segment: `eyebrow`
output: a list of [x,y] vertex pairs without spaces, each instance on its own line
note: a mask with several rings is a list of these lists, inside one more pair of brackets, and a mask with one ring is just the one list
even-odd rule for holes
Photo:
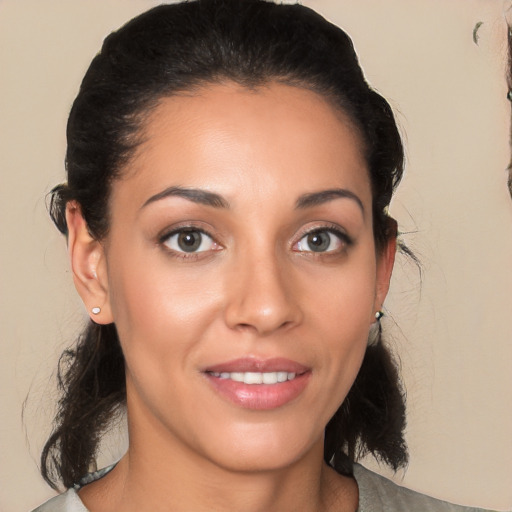
[[304,209],[320,205],[333,200],[341,198],[353,200],[360,208],[364,216],[365,212],[363,204],[360,198],[354,193],[349,190],[339,188],[341,189],[330,189],[301,195],[296,202],[296,209]]
[[[180,197],[196,203],[216,208],[230,209],[230,206],[227,200],[218,194],[201,189],[176,186],[172,186],[152,196],[140,207],[143,208],[152,203],[170,197]],[[333,200],[341,198],[350,199],[356,202],[364,215],[365,211],[361,199],[354,193],[346,189],[330,189],[322,191],[304,194],[300,196],[296,202],[296,209],[305,209],[320,205]]]
[[196,203],[216,208],[220,208],[229,209],[229,203],[221,195],[201,189],[176,186],[172,186],[152,196],[140,207],[143,208],[152,203],[170,197],[180,197]]

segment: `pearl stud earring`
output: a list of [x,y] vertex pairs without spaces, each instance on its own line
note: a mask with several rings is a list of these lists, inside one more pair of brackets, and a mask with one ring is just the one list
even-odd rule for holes
[[98,315],[101,311],[101,308],[99,307],[93,307],[91,310],[91,311],[94,315]]
[[384,316],[383,312],[379,310],[375,314],[376,321],[370,326],[369,334],[368,339],[368,346],[375,346],[379,344],[381,335],[381,330],[380,319]]

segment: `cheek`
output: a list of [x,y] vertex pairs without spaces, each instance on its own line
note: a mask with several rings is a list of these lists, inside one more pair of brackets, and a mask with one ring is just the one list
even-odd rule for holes
[[338,269],[323,278],[323,287],[316,287],[317,292],[309,296],[309,311],[314,321],[310,322],[310,338],[317,339],[318,344],[314,346],[315,355],[326,372],[331,383],[337,390],[336,394],[340,403],[344,399],[358,372],[366,349],[368,332],[373,317],[376,285],[375,276],[375,262],[370,256],[365,259],[363,254],[358,265]]
[[146,362],[161,365],[168,364],[169,359],[177,360],[174,355],[193,351],[200,339],[202,333],[206,332],[217,312],[218,294],[214,291],[211,283],[207,283],[199,276],[191,276],[188,272],[177,271],[158,253],[149,259],[147,253],[139,259],[134,252],[130,258],[125,258],[121,263],[118,259],[109,274],[110,298],[114,318],[127,363],[131,370],[135,370],[134,365],[143,366]]
[[315,282],[314,291],[309,293],[309,309],[315,312],[318,320],[322,322],[325,329],[344,337],[353,338],[365,333],[369,328],[374,313],[376,289],[376,279],[375,260],[369,256],[362,254],[357,260],[358,265],[349,265],[335,269],[319,277]]

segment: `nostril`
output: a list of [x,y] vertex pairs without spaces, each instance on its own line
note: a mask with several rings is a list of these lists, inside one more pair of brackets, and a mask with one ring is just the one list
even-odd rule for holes
[[240,323],[242,324],[238,324],[236,327],[241,330],[249,330],[255,328],[249,324],[245,323]]
[[287,320],[280,322],[270,318],[266,318],[264,322],[262,319],[255,319],[251,322],[241,322],[230,325],[230,327],[241,332],[249,332],[253,331],[261,336],[267,335],[277,331],[285,330],[292,327],[298,322],[291,320]]

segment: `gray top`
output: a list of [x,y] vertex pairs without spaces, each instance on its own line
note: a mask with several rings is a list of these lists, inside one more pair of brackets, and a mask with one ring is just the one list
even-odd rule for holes
[[[359,488],[359,501],[358,512],[473,512],[483,512],[484,509],[454,505],[444,501],[438,500],[397,485],[389,480],[368,470],[359,464],[354,464],[354,475]],[[84,485],[100,478],[114,467],[112,466],[91,474],[80,480],[80,484],[60,495],[53,498],[32,512],[88,512],[78,495],[78,490]]]

